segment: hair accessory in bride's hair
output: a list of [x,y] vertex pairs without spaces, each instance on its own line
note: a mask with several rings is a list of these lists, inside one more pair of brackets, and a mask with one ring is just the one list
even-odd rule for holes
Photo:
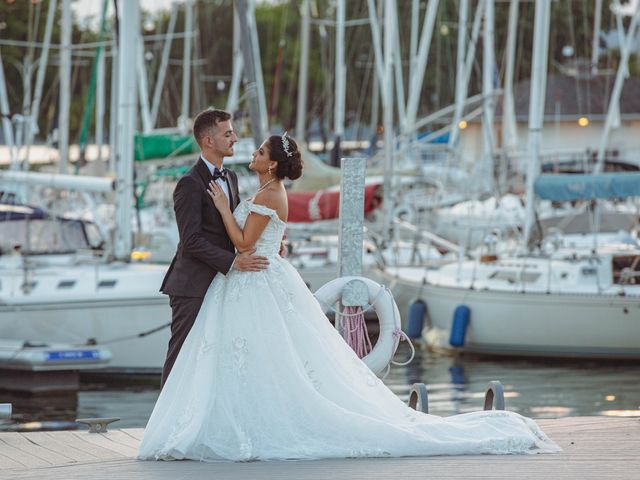
[[287,157],[289,157],[294,153],[289,150],[290,146],[289,140],[288,140],[287,136],[287,132],[285,131],[281,137],[283,148],[284,151]]

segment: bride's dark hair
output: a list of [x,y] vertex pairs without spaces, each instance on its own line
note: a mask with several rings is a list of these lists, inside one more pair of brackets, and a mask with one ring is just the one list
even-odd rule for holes
[[277,162],[277,166],[275,174],[279,179],[287,178],[291,180],[296,180],[302,175],[303,164],[300,151],[296,142],[290,137],[286,135],[281,136],[275,135],[269,137],[268,142],[270,159]]

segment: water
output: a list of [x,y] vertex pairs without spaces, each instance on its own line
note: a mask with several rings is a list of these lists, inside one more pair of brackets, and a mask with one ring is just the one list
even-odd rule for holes
[[[430,413],[445,416],[482,409],[487,382],[498,379],[504,384],[507,409],[534,418],[556,418],[568,416],[640,416],[640,364],[588,361],[504,359],[476,357],[455,357],[438,355],[419,349],[413,362],[406,367],[394,366],[384,381],[402,400],[407,401],[410,385],[420,381],[427,385]],[[14,406],[14,421],[10,424],[0,424],[0,430],[14,429],[47,429],[76,428],[75,418],[92,417],[121,417],[120,421],[112,425],[117,428],[144,427],[158,395],[158,377],[150,382],[130,382],[105,385],[99,383],[85,384],[77,395],[33,397],[10,396],[0,392],[0,402],[11,402]],[[399,362],[410,353],[403,344],[396,358]]]

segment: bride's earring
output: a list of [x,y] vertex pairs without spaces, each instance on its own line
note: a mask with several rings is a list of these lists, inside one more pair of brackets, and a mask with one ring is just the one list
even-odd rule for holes
[[269,165],[268,170],[269,175],[271,176],[272,174],[271,169],[272,171],[272,165]]

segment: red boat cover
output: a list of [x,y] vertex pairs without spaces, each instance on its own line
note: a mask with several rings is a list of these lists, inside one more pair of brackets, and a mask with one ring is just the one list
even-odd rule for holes
[[[319,220],[333,219],[338,218],[339,211],[340,191],[318,190],[320,191],[302,192],[288,192],[289,213],[288,222],[311,222]],[[382,198],[377,191],[380,184],[370,184],[365,187],[364,211],[365,215],[381,205]]]

